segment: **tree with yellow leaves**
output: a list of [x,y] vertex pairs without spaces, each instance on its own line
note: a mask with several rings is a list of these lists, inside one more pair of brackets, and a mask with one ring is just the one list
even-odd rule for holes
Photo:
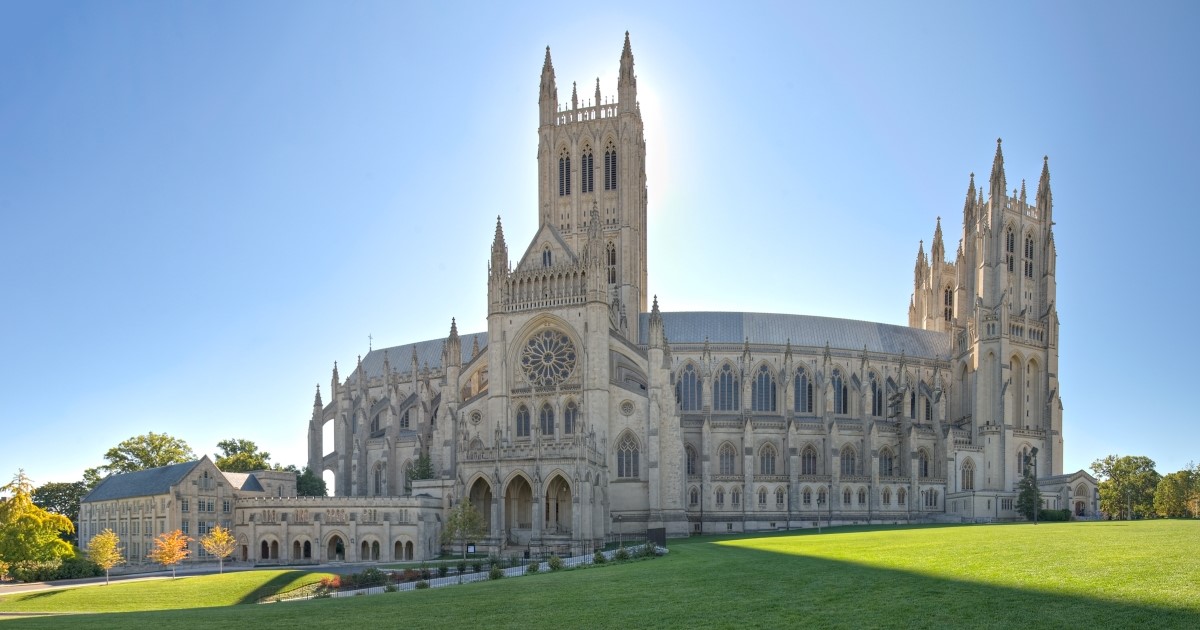
[[11,567],[24,562],[45,562],[71,556],[72,547],[60,537],[60,533],[73,533],[75,527],[66,516],[49,512],[37,506],[32,499],[35,488],[32,482],[21,469],[10,483],[0,487],[0,561]]
[[106,571],[106,585],[109,584],[109,572],[111,568],[124,562],[122,550],[119,546],[120,540],[116,533],[107,528],[91,539],[88,546],[88,556],[90,560]]
[[207,534],[200,539],[200,543],[207,553],[217,557],[219,561],[220,573],[223,573],[223,563],[224,559],[232,554],[236,548],[237,542],[235,538],[228,529],[216,526]]
[[157,563],[171,568],[173,580],[175,576],[175,566],[187,558],[191,552],[187,545],[194,540],[178,530],[161,534],[153,540],[153,548],[147,557]]

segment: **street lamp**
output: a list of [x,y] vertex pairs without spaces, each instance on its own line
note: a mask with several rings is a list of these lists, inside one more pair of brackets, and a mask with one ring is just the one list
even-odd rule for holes
[[623,547],[623,531],[621,525],[622,515],[617,515],[616,518],[619,540],[619,547]]

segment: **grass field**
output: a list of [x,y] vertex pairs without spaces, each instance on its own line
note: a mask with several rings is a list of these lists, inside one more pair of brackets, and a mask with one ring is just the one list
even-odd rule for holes
[[[245,600],[245,595],[177,594],[189,609],[79,616],[70,625],[89,628],[174,627],[232,628],[259,627],[343,628],[347,626],[495,627],[908,627],[1200,628],[1200,522],[1151,521],[1132,523],[1060,523],[975,526],[856,528],[731,537],[708,537],[672,542],[670,555],[658,559],[438,589],[336,600],[194,609]],[[65,619],[49,617],[0,622],[2,628],[62,627]],[[0,599],[0,612],[29,604]]]

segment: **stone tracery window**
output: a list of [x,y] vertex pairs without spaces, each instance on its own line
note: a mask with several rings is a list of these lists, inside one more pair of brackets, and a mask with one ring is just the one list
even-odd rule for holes
[[697,411],[701,409],[702,395],[702,382],[693,364],[688,362],[680,373],[676,385],[676,395],[682,411]]
[[847,445],[842,449],[840,458],[841,464],[841,474],[847,476],[853,475],[857,474],[857,467],[856,454],[854,450],[851,446]]
[[607,143],[604,155],[604,190],[615,190],[617,187],[617,152],[615,146],[611,140]]
[[1027,236],[1025,240],[1024,257],[1024,276],[1027,278],[1033,278],[1034,241],[1032,236]]
[[566,196],[571,194],[570,173],[571,169],[570,164],[570,158],[567,150],[565,147],[561,150],[558,162],[558,192],[559,196]]
[[801,457],[801,475],[817,475],[817,454],[815,449],[810,444],[803,449]]
[[761,365],[756,376],[752,386],[752,407],[754,411],[766,411],[771,412],[776,411],[776,386],[775,379],[766,365]]
[[639,475],[639,446],[635,437],[631,433],[626,432],[618,444],[617,449],[617,466],[618,478],[637,478]]
[[574,434],[578,413],[578,407],[574,400],[570,400],[567,404],[564,410],[563,427],[563,433],[569,435]]
[[961,481],[962,490],[974,490],[974,478],[975,468],[972,460],[968,459],[962,466]]
[[725,443],[720,447],[719,454],[720,475],[732,475],[736,474],[736,452],[733,446],[729,443]]
[[531,337],[522,351],[520,361],[521,366],[531,384],[540,387],[550,387],[560,384],[570,377],[576,364],[577,356],[574,345],[568,336],[558,331],[546,330]]
[[617,255],[614,243],[610,241],[607,245],[606,252],[606,261],[608,284],[617,284]]
[[594,169],[593,154],[590,146],[585,145],[581,157],[581,193],[588,193],[594,192]]
[[697,474],[696,470],[697,470],[696,462],[697,458],[696,452],[690,444],[685,446],[685,469],[687,475],[693,475]]
[[730,364],[725,362],[716,377],[714,391],[714,408],[719,411],[735,411],[740,408],[739,399],[739,378],[734,373]]
[[812,401],[813,397],[812,384],[808,377],[807,372],[802,368],[797,371],[795,378],[795,394],[794,411],[802,413],[812,413],[813,409]]
[[929,455],[924,449],[920,449],[918,453],[918,476],[921,478],[929,478]]
[[843,380],[841,370],[834,369],[832,379],[832,385],[834,396],[834,414],[848,414],[848,390]]
[[953,290],[951,287],[947,286],[944,291],[944,319],[950,322],[953,318],[953,303],[954,299]]
[[760,462],[760,475],[775,475],[776,465],[776,451],[772,445],[768,444],[761,449],[759,458]]
[[548,436],[553,437],[554,433],[554,413],[553,409],[548,403],[544,403],[540,411],[539,418],[539,425],[540,431],[543,436]]
[[894,473],[894,457],[891,450],[886,447],[880,451],[879,458],[879,475],[885,477],[891,477]]
[[875,417],[882,417],[883,413],[884,393],[877,380],[876,376],[873,372],[870,376],[871,415]]
[[1015,236],[1011,227],[1006,230],[1005,239],[1006,265],[1008,273],[1014,272],[1015,237]]
[[529,437],[531,432],[531,428],[530,411],[525,405],[521,405],[518,410],[516,418],[516,425],[517,437]]

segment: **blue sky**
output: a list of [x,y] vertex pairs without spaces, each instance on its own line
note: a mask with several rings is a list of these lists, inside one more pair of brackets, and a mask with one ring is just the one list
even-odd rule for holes
[[606,4],[602,12],[555,4],[442,7],[438,3],[10,2],[0,4],[0,177],[5,308],[0,309],[0,381],[8,394],[0,476],[24,468],[36,483],[73,480],[123,438],[151,431],[172,433],[204,453],[228,437],[253,439],[279,462],[302,465],[314,385],[328,383],[333,360],[347,366],[368,349],[445,336],[453,315],[464,333],[485,329],[485,269],[496,215],[502,215],[510,246],[522,247],[535,231],[537,93],[544,48],[550,44],[563,101],[575,80],[589,96],[598,76],[604,95],[614,94],[623,33],[631,32],[648,148],[650,288],[666,310],[736,310],[814,314],[905,324],[917,241],[930,241],[938,215],[954,252],[969,172],[987,177],[997,137],[1003,137],[1008,185],[1036,187],[1043,155],[1049,155],[1055,203],[1066,470],[1076,470],[1109,453],[1149,455],[1167,473],[1197,458],[1198,416],[1184,390],[1197,346],[1191,322],[1197,312],[1191,241],[1199,231],[1192,185],[1198,165],[1197,5],[1193,3],[777,3]]

